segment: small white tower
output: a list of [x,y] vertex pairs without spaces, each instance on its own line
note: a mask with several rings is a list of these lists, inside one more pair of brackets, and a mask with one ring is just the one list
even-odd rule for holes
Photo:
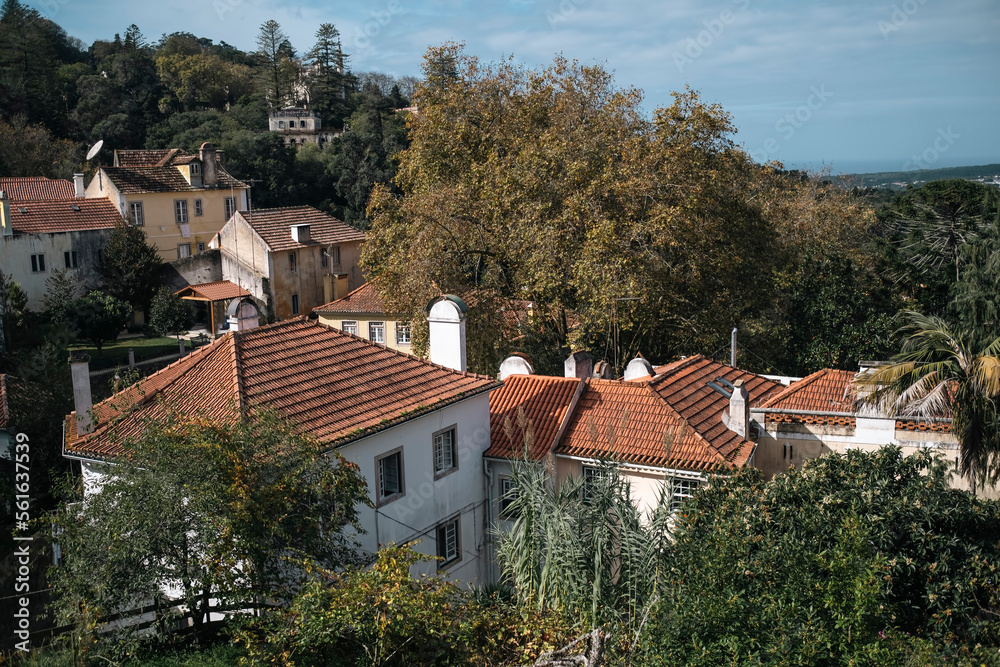
[[432,302],[428,310],[430,362],[460,371],[466,371],[466,316],[468,308],[462,299],[453,295],[445,295]]

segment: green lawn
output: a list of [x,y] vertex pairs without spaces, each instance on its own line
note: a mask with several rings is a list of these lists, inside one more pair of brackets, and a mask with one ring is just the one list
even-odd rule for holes
[[[96,348],[88,343],[80,342],[70,345],[70,351],[84,351],[91,357],[90,366],[91,370],[98,370],[128,365],[128,348],[134,349],[136,362],[143,360],[178,353],[178,344],[176,339],[172,337],[165,337],[151,338],[140,337],[136,338],[121,339],[107,343],[103,347],[102,353],[98,354]],[[188,351],[193,349],[191,341],[186,341]]]

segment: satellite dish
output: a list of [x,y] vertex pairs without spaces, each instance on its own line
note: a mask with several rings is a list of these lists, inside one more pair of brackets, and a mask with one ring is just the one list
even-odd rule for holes
[[92,160],[99,152],[103,146],[103,140],[99,140],[91,147],[86,156],[86,160]]

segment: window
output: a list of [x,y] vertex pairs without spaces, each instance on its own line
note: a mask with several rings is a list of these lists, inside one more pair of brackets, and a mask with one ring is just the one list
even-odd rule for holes
[[[200,174],[200,163],[196,162],[190,162],[190,173],[194,175]],[[196,201],[196,210],[197,208],[197,199]]]
[[201,199],[194,199],[194,216],[203,216],[203,207]]
[[594,497],[595,488],[604,484],[607,480],[609,476],[609,471],[604,468],[589,466],[583,466],[583,500],[588,501]]
[[175,219],[178,224],[188,222],[187,200],[175,200]]
[[191,256],[191,246],[190,242],[185,244],[178,244],[178,259],[186,258]]
[[369,322],[369,340],[378,343],[385,343],[385,327],[384,322]]
[[134,224],[137,226],[144,226],[144,220],[143,203],[140,201],[130,202],[130,215]]
[[357,335],[358,331],[358,325],[357,321],[342,321],[341,329],[345,332],[353,335]]
[[289,255],[289,272],[296,272],[297,269],[296,264],[296,253],[292,251]]
[[197,253],[201,253],[205,251],[206,247],[204,242],[198,242],[197,245]]
[[295,128],[295,122],[294,120],[290,120],[289,123],[289,128]]
[[399,345],[407,345],[411,343],[411,326],[408,324],[395,323],[395,329],[396,343]]
[[671,509],[676,511],[680,508],[683,501],[688,498],[692,497],[694,493],[699,487],[701,482],[697,479],[681,478],[673,478],[672,483],[672,488]]
[[378,496],[377,500],[379,505],[395,500],[405,494],[402,458],[402,447],[376,459],[376,468],[378,476],[378,482],[377,486]]
[[456,428],[453,426],[446,429],[436,432],[433,436],[434,469],[436,478],[444,475],[457,469],[455,445],[456,437]]
[[499,516],[506,519],[512,518],[512,513],[511,506],[513,502],[517,497],[517,489],[512,479],[508,477],[502,476],[499,479],[499,488],[500,492],[499,499]]
[[35,273],[45,272],[45,258],[44,254],[33,254],[30,256],[31,262],[32,272]]
[[233,216],[236,211],[236,199],[233,197],[225,197],[225,216],[227,220]]
[[65,251],[64,253],[65,269],[78,268],[78,260],[77,251]]
[[293,294],[291,297],[292,311],[292,315],[299,315],[299,298],[298,294]]
[[460,559],[461,554],[460,547],[459,517],[455,519],[439,525],[436,530],[437,534],[437,554],[442,560],[438,568],[444,567]]
[[328,254],[326,249],[321,249],[321,268],[327,268],[328,264]]
[[280,129],[284,129],[285,127],[285,123],[283,120],[279,120],[278,123],[279,130]]
[[332,264],[335,266],[340,266],[341,262],[341,255],[339,246],[333,246],[331,249],[331,254]]

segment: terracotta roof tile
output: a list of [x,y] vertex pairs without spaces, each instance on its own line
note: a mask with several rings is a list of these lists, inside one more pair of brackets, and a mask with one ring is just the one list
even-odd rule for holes
[[725,426],[722,420],[723,413],[728,413],[729,399],[707,386],[717,378],[722,378],[732,383],[742,379],[748,392],[751,406],[760,404],[783,388],[780,384],[752,373],[697,355],[655,369],[657,375],[650,383],[650,388],[675,410],[726,460],[735,463],[742,458],[744,463],[752,450],[747,448],[745,439]]
[[186,155],[188,154],[180,149],[174,148],[175,149],[129,150],[115,150],[115,166],[128,168],[141,167],[159,167],[168,165],[176,154]]
[[96,426],[94,432],[81,438],[77,435],[74,415],[67,417],[67,453],[100,459],[125,454],[128,437],[137,435],[149,420],[161,417],[173,408],[191,416],[223,417],[234,409],[251,410],[260,406],[272,407],[324,443],[334,447],[361,438],[443,406],[500,386],[484,376],[457,372],[381,346],[302,318],[250,330],[230,333],[94,407]]
[[0,191],[4,192],[8,200],[13,202],[75,198],[75,188],[73,183],[64,179],[50,179],[43,177],[9,177],[0,179]]
[[70,198],[66,199],[24,202],[10,205],[12,228],[17,232],[28,234],[51,233],[112,228],[124,220],[115,206],[107,199]]
[[337,300],[313,309],[313,312],[328,314],[339,313],[358,313],[385,314],[384,308],[375,285],[374,279]]
[[[363,241],[365,237],[364,233],[310,206],[265,209],[257,209],[247,212],[239,212],[240,216],[252,227],[273,252],[326,244],[359,241]],[[290,227],[299,224],[310,224],[311,243],[306,246],[292,239]]]
[[195,285],[190,285],[174,293],[183,296],[196,296],[213,301],[227,300],[245,296],[251,296],[250,292],[242,288],[238,285],[229,281],[218,281],[214,282]]
[[[483,456],[499,458],[519,458],[523,456],[526,440],[530,440],[532,446],[527,453],[530,460],[538,460],[549,452],[567,416],[574,399],[581,388],[582,380],[576,378],[554,377],[534,375],[510,375],[504,382],[502,388],[492,393],[490,397],[490,447]],[[527,431],[532,434],[526,439]]]
[[605,458],[625,463],[700,471],[745,464],[734,456],[730,461],[719,452],[679,414],[644,382],[589,379],[565,433],[556,448],[557,454],[594,458]]
[[112,181],[122,194],[185,192],[198,192],[210,189],[247,188],[246,184],[234,178],[222,168],[218,167],[218,188],[199,187],[190,185],[178,169],[172,166],[156,166],[154,167],[103,167],[104,174]]

